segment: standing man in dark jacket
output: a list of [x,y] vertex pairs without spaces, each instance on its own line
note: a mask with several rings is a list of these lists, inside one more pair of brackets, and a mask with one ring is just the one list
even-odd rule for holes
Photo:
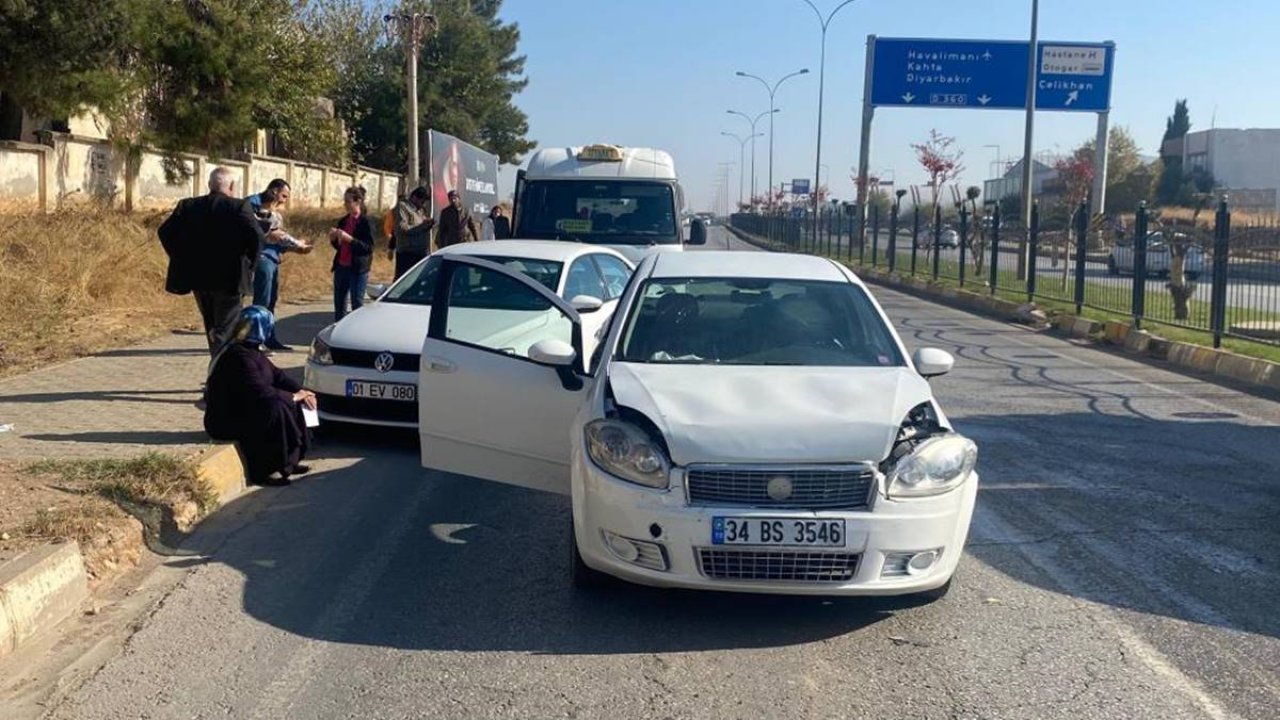
[[235,185],[232,170],[220,166],[211,172],[208,183],[209,194],[182,200],[157,231],[170,261],[166,281],[166,291],[176,294],[193,293],[202,319],[211,354],[229,339],[242,308],[242,296],[252,294],[252,270],[267,239],[248,202],[234,197]]
[[427,205],[429,198],[429,190],[424,187],[417,187],[394,207],[394,229],[391,241],[395,259],[395,279],[399,278],[431,251],[431,231],[436,222],[430,217],[430,209]]
[[459,193],[455,190],[451,190],[448,194],[450,205],[442,210],[439,218],[436,242],[437,248],[442,248],[459,243],[480,241],[479,234],[475,223],[468,209],[463,206]]

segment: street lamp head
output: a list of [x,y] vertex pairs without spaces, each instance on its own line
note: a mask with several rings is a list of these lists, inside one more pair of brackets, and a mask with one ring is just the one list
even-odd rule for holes
[[737,76],[746,77],[747,75],[748,74],[742,71],[736,71],[735,75]]
[[800,70],[798,74],[807,74],[810,72],[808,68],[804,68]]

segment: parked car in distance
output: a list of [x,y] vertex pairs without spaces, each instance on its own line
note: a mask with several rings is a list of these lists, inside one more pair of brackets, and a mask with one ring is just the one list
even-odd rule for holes
[[[421,461],[428,468],[572,497],[570,564],[574,585],[587,588],[617,578],[645,585],[754,593],[939,596],[947,590],[965,544],[977,494],[976,445],[954,430],[933,395],[928,379],[949,372],[955,359],[942,349],[922,348],[910,354],[866,286],[848,268],[827,259],[790,253],[657,253],[642,260],[596,352],[583,345],[582,317],[562,297],[498,264],[465,255],[443,256],[432,321],[424,343],[419,384]],[[513,287],[500,305],[472,303],[464,291],[471,281]],[[505,330],[536,327],[514,351],[470,332],[477,323],[499,338]],[[515,543],[510,552],[537,554],[543,549]]]
[[[1172,253],[1163,231],[1148,233],[1146,252],[1146,271],[1149,276],[1159,276],[1168,277],[1172,268]],[[1132,238],[1116,241],[1108,258],[1108,272],[1112,275],[1135,273],[1135,246]],[[1189,279],[1195,280],[1204,272],[1205,256],[1203,248],[1195,243],[1188,248],[1184,264],[1184,274]],[[1174,236],[1180,242],[1185,242],[1185,235]]]
[[957,231],[951,228],[944,228],[939,237],[939,246],[953,249],[959,247],[959,235]]
[[[503,240],[452,245],[432,254],[401,277],[372,302],[320,331],[314,339],[304,372],[304,386],[317,394],[320,418],[329,421],[415,428],[419,418],[418,401],[419,355],[428,327],[441,258],[461,255],[483,258],[531,278],[573,305],[581,320],[584,348],[594,349],[633,271],[633,265],[618,252],[599,246],[553,241]],[[467,296],[474,302],[505,303],[511,290],[510,283],[484,284],[478,280],[467,287]],[[508,328],[490,333],[486,325],[472,329],[484,342],[499,342],[505,348],[519,345],[519,334]],[[474,311],[459,307],[454,316]]]

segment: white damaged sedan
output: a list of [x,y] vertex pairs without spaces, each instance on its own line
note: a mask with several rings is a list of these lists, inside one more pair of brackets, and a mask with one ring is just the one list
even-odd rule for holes
[[[911,358],[885,315],[862,283],[842,265],[812,256],[709,252],[651,255],[639,265],[597,350],[584,356],[582,319],[569,303],[528,278],[477,257],[444,256],[422,359],[419,401],[424,408],[450,408],[449,413],[423,414],[419,427],[423,466],[573,496],[573,576],[578,585],[592,585],[611,576],[647,585],[747,592],[848,595],[945,593],[966,541],[978,485],[975,444],[954,431],[934,399],[927,378],[949,372],[954,359],[941,349],[920,349]],[[486,341],[496,326],[540,328],[515,350]],[[499,305],[466,294],[475,283],[506,287]]]

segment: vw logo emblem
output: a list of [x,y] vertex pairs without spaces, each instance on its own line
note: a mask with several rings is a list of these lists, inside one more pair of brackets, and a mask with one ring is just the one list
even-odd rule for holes
[[388,352],[382,352],[374,359],[374,369],[381,373],[385,373],[393,369],[394,363],[394,357],[392,353]]
[[769,480],[766,490],[769,497],[775,501],[784,501],[792,497],[793,489],[793,484],[790,478],[783,476],[777,476]]

